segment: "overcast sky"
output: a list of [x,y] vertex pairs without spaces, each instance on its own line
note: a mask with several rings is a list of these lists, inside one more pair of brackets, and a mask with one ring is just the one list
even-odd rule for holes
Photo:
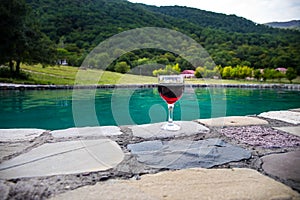
[[144,4],[160,6],[175,5],[191,7],[198,8],[204,10],[228,14],[234,14],[241,17],[248,19],[257,23],[264,23],[276,21],[288,21],[296,19],[300,20],[300,0],[129,0],[130,2],[137,3],[144,3]]

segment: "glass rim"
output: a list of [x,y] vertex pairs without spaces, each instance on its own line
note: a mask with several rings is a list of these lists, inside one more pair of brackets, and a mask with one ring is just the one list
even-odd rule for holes
[[178,75],[158,75],[158,77],[182,77],[184,76],[180,74]]
[[162,76],[158,76],[158,83],[171,84],[175,84],[173,83],[180,84],[184,84],[185,80],[184,81],[184,76],[180,75],[160,75]]

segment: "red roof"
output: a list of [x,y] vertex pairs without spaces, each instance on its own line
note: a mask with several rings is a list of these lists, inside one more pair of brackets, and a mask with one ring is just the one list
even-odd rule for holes
[[194,74],[196,72],[193,70],[184,70],[184,71],[180,73],[182,74]]
[[285,68],[276,68],[277,71],[281,71],[284,72],[288,70]]

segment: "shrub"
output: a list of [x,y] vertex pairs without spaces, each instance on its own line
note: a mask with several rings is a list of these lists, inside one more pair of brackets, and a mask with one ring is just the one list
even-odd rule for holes
[[222,78],[227,79],[231,78],[233,70],[231,66],[227,66],[223,68],[222,74]]
[[19,74],[16,75],[16,74],[10,71],[9,67],[4,66],[0,66],[0,77],[3,78],[16,78],[24,80],[28,80],[30,76],[29,74],[21,70]]
[[204,77],[205,69],[204,67],[197,67],[195,71],[195,74],[194,74],[196,78],[203,78]]
[[115,67],[115,71],[119,73],[123,73],[123,74],[128,72],[130,70],[130,66],[124,61],[120,62],[118,62]]
[[0,77],[4,78],[8,78],[12,77],[12,74],[9,68],[4,66],[1,66],[0,69]]
[[254,69],[254,79],[255,77],[258,81],[262,78],[262,74],[260,69],[256,69],[255,71]]
[[292,80],[296,78],[297,76],[297,71],[293,68],[289,67],[286,72],[286,77],[292,84]]
[[155,70],[153,72],[153,76],[164,75],[173,75],[180,74],[181,69],[180,68],[178,62],[177,64],[173,66],[171,65],[167,65],[164,69],[160,68],[161,69]]

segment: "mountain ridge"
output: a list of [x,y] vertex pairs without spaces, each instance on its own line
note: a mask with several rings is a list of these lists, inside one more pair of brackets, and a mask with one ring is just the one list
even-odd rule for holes
[[275,28],[291,29],[296,29],[300,30],[300,20],[289,20],[291,21],[279,22],[271,22],[265,23],[265,25]]
[[[221,13],[217,13],[210,11],[202,10],[197,8],[193,8],[184,6],[161,6],[159,7],[155,6],[151,6],[143,4],[147,9],[156,12],[163,13],[163,14],[177,18],[189,20],[191,22],[200,26],[213,28],[220,29],[225,31],[234,32],[246,33],[259,31],[267,33],[272,33],[272,29],[270,32],[270,28],[262,24],[258,24],[252,21],[245,18],[234,15],[233,14],[229,15]],[[238,24],[243,26],[241,27],[233,27],[233,24]],[[256,31],[252,30],[256,29]]]

